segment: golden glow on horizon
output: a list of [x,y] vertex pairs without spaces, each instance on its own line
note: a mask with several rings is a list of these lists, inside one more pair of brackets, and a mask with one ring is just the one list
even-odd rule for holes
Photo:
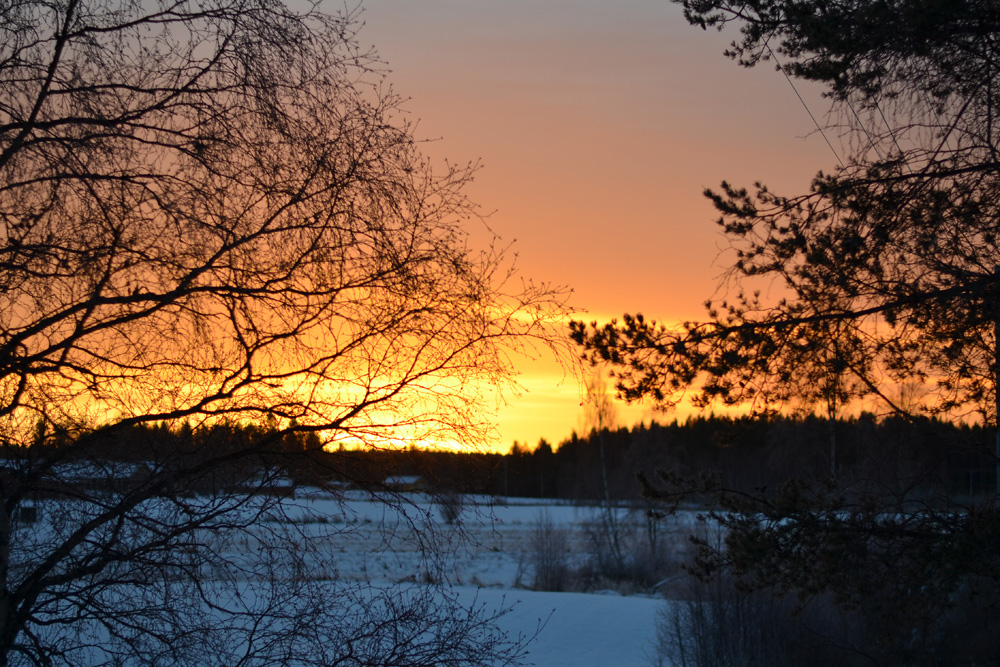
[[[770,68],[742,69],[721,55],[733,36],[688,27],[675,3],[638,1],[556,0],[545,2],[470,3],[463,0],[429,0],[419,3],[367,0],[362,45],[374,45],[390,67],[389,81],[406,97],[421,136],[435,139],[423,147],[433,160],[482,161],[483,168],[467,193],[488,212],[488,228],[515,245],[521,272],[532,279],[573,287],[574,320],[605,322],[626,312],[669,323],[703,318],[703,302],[715,293],[726,259],[712,208],[701,192],[725,179],[742,186],[761,179],[779,191],[803,192],[815,171],[828,166],[833,158],[785,80]],[[485,447],[506,453],[515,440],[533,448],[542,437],[554,445],[581,430],[583,393],[574,371],[543,355],[537,360],[514,360],[524,392],[481,407],[498,420],[496,437]],[[662,416],[641,405],[618,407],[621,424],[683,418],[695,411],[684,406]],[[799,87],[816,112],[826,108],[806,85]]]

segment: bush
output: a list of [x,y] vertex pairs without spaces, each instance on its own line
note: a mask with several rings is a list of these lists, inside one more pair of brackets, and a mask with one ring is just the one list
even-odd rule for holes
[[444,491],[437,495],[437,501],[440,515],[447,525],[453,525],[459,523],[460,519],[465,507],[465,499],[462,493],[455,491]]
[[[590,586],[611,587],[631,592],[637,589],[646,590],[677,571],[676,545],[659,533],[665,529],[664,517],[651,516],[634,508],[627,512],[620,508],[602,508],[598,509],[593,518],[583,525],[588,547],[588,559],[581,576],[588,581]],[[613,520],[609,520],[609,511],[619,513]]]
[[[677,543],[662,536],[657,537],[647,522],[646,530],[642,530],[642,522],[648,520],[636,512],[624,513],[614,524],[603,520],[600,514],[583,524],[581,533],[576,540],[568,529],[557,527],[547,512],[541,511],[536,520],[525,555],[524,566],[533,576],[531,588],[550,591],[612,589],[626,594],[651,591],[657,583],[675,575],[679,571]],[[614,535],[609,532],[609,525],[614,527]],[[655,520],[662,525],[662,517]]]
[[806,663],[812,667],[868,665],[966,665],[1000,664],[1000,636],[996,631],[995,609],[1000,605],[998,591],[969,586],[953,603],[945,617],[923,632],[887,640],[874,608],[846,609],[837,606],[829,596],[814,596],[802,604],[791,594],[778,594],[772,589],[749,592],[741,590],[728,575],[722,574],[704,583],[691,577],[684,600],[666,600],[657,623],[656,664],[663,667],[704,667],[724,665],[743,667],[798,666]]
[[571,573],[569,541],[567,531],[554,525],[548,513],[543,511],[539,516],[531,536],[530,549],[530,559],[534,571],[533,590],[564,591],[569,586]]
[[[706,583],[690,579],[687,599],[681,600],[666,600],[657,623],[657,664],[662,666],[695,667],[737,666],[742,667],[776,667],[808,664],[812,667],[862,664],[861,658],[838,645],[846,634],[856,634],[856,628],[846,625],[829,603],[814,599],[807,608],[799,608],[790,596],[777,596],[768,591],[748,593],[738,590],[729,576],[722,575]],[[866,657],[864,664],[872,664]]]

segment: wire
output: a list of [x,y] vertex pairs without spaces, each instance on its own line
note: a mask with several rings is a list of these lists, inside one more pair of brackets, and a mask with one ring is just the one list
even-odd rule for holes
[[764,45],[778,68],[784,76],[817,129],[823,137],[825,142],[833,153],[842,168],[846,169],[846,165],[828,137],[825,130],[817,120],[804,99],[795,86],[793,81],[769,45],[765,40]]
[[[884,157],[875,142],[868,130],[865,124],[861,119],[855,108],[851,103],[850,100],[845,98],[845,102],[853,114],[859,126],[864,133],[880,161],[884,161]],[[890,133],[891,136],[891,129],[889,129]]]
[[[784,76],[808,114],[842,167],[846,167],[843,161],[827,136],[825,130],[819,123],[796,87],[793,80],[779,60],[767,40],[763,43],[771,58]],[[885,159],[877,144],[856,110],[849,100],[844,99],[847,105],[880,161],[884,161]],[[902,154],[902,150],[884,113],[880,106],[876,103],[875,107],[882,119],[897,150]]]
[[875,107],[878,110],[883,122],[885,125],[892,141],[900,155],[904,154],[899,144],[896,138],[895,134],[890,125],[880,105],[879,106],[876,102]]

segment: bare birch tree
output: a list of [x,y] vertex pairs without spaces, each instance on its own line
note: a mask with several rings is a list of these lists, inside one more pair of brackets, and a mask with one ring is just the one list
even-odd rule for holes
[[[253,532],[261,561],[245,562],[227,547],[275,508],[250,492],[197,496],[212,476],[242,476],[242,489],[265,483],[260,464],[288,431],[323,433],[326,442],[364,445],[443,440],[473,443],[490,428],[479,409],[483,391],[511,380],[511,352],[547,340],[562,296],[516,278],[501,249],[473,250],[462,225],[475,212],[462,193],[472,167],[435,172],[420,151],[373,54],[358,48],[356,12],[325,13],[318,5],[267,0],[31,0],[0,6],[0,437],[5,457],[0,475],[0,664],[355,664],[414,647],[392,664],[471,664],[517,654],[488,639],[485,619],[410,594],[339,607],[307,582],[312,561],[302,555],[275,566],[295,551],[284,534],[268,540]],[[257,438],[181,452],[150,441],[147,458],[127,470],[100,459],[101,438],[86,437],[95,428],[185,420],[200,429],[224,423],[266,424]],[[37,524],[27,525],[25,507],[42,501]],[[449,617],[469,621],[441,627],[421,623]],[[273,583],[251,591],[247,581]]]

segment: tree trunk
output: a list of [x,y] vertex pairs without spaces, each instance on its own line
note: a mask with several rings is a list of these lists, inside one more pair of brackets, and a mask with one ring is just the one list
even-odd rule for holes
[[8,654],[16,637],[15,625],[12,619],[14,611],[11,607],[9,586],[11,521],[6,501],[11,494],[12,489],[7,488],[7,484],[0,477],[0,667],[6,667],[8,663]]
[[994,305],[995,309],[994,322],[994,390],[996,434],[995,439],[996,475],[996,489],[997,501],[1000,502],[1000,265],[995,265],[994,272]]

